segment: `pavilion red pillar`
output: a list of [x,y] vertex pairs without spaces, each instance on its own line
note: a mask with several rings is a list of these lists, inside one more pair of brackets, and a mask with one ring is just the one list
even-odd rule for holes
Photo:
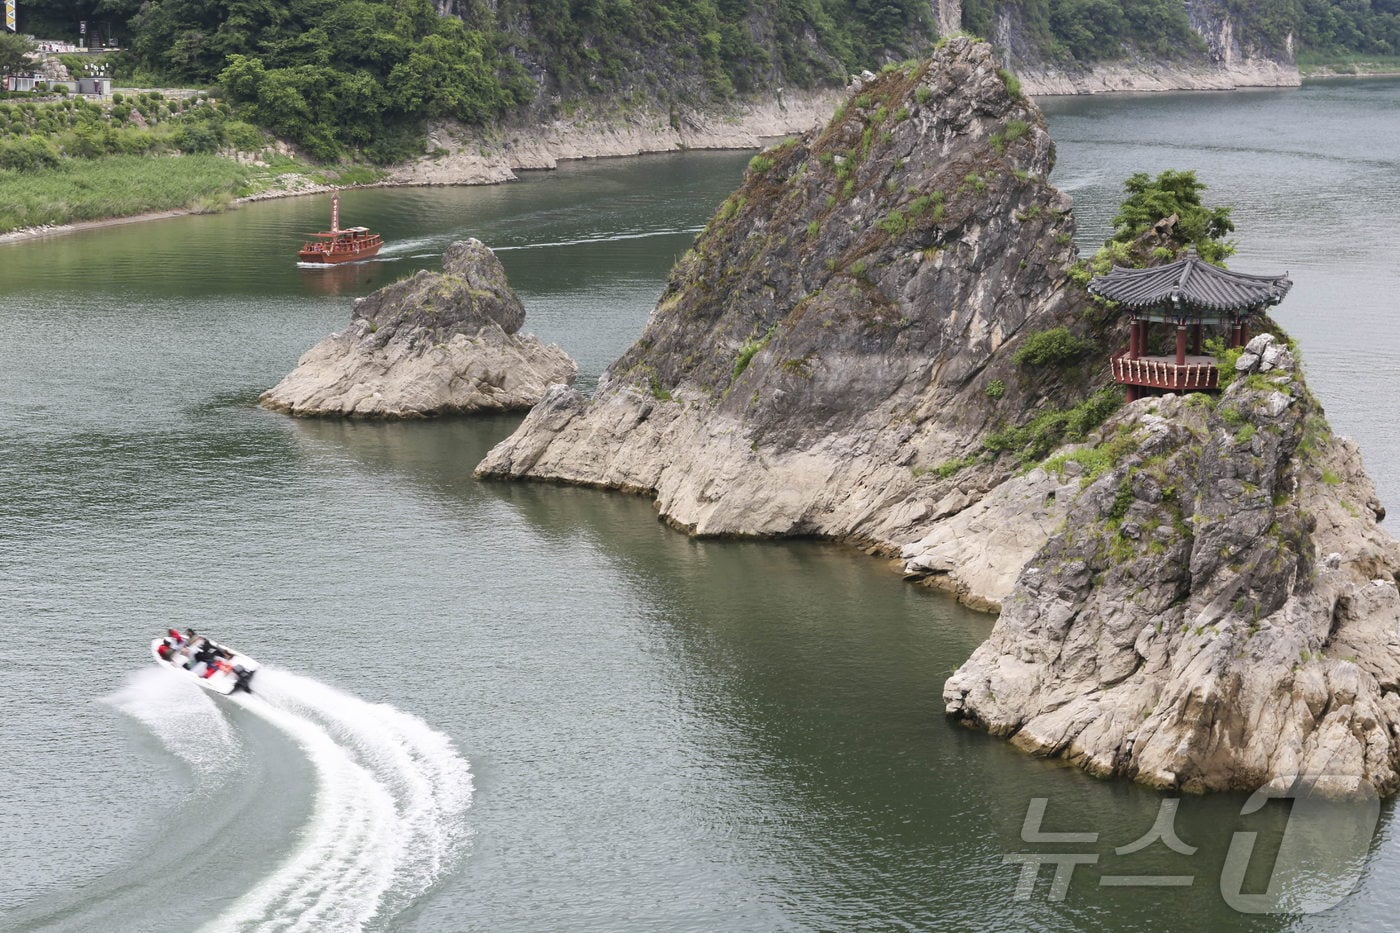
[[1203,339],[1203,323],[1199,322],[1192,327],[1190,352],[1194,355],[1200,355],[1202,351]]
[[1176,331],[1176,359],[1175,361],[1177,365],[1184,365],[1186,361],[1187,341],[1187,327],[1183,324],[1178,324]]
[[1140,322],[1134,319],[1130,324],[1129,342],[1128,355],[1129,359],[1137,359],[1140,354]]
[[1243,320],[1240,323],[1240,333],[1238,346],[1243,347],[1248,343],[1249,339],[1248,322]]

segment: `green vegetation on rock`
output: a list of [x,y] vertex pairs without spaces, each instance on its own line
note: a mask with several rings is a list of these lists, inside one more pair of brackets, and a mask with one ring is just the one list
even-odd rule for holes
[[1082,468],[1081,484],[1087,485],[1120,462],[1123,458],[1137,449],[1141,440],[1133,430],[1123,430],[1121,429],[1105,442],[1091,447],[1082,448],[1052,457],[1043,464],[1045,471],[1063,475],[1068,464],[1075,463]]
[[1062,326],[1030,334],[1013,356],[1014,363],[1021,366],[1035,366],[1060,365],[1076,361],[1086,354],[1092,347],[1091,343],[1074,336],[1066,327]]
[[1030,464],[1041,460],[1062,443],[1084,439],[1088,433],[1098,427],[1122,405],[1122,392],[1116,387],[1106,387],[1075,406],[1065,409],[1050,409],[1040,412],[1027,424],[1004,428],[987,436],[982,444],[991,452],[1013,454],[1022,464]]
[[1178,218],[1171,231],[1171,239],[1180,246],[1192,246],[1205,261],[1219,264],[1234,251],[1234,245],[1224,238],[1235,229],[1228,207],[1209,208],[1202,203],[1201,194],[1209,187],[1198,180],[1193,171],[1165,170],[1153,178],[1142,172],[1133,174],[1123,184],[1128,194],[1113,222],[1113,242],[1130,244],[1161,220],[1174,215]]
[[[1235,251],[1234,242],[1224,238],[1235,229],[1228,207],[1209,207],[1203,204],[1200,194],[1209,187],[1198,180],[1193,171],[1165,170],[1154,179],[1144,173],[1136,173],[1124,182],[1127,196],[1114,220],[1114,233],[1093,256],[1082,260],[1069,270],[1070,279],[1081,288],[1086,287],[1093,276],[1108,273],[1113,266],[1138,267],[1173,261],[1188,247],[1194,248],[1203,259],[1221,265]],[[1152,235],[1158,223],[1174,216],[1178,219],[1159,236]]]
[[1210,337],[1205,340],[1203,344],[1205,351],[1215,357],[1219,374],[1219,387],[1222,391],[1229,386],[1236,376],[1236,364],[1244,351],[1243,347],[1228,347],[1222,337]]
[[732,378],[736,380],[742,375],[755,355],[766,347],[776,331],[777,325],[773,325],[764,333],[762,337],[752,336],[747,339],[741,347],[736,357],[732,371]]

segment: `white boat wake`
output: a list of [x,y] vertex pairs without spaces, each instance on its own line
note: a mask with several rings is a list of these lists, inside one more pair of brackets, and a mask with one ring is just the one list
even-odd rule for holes
[[565,247],[570,246],[585,245],[697,233],[704,229],[703,225],[690,227],[658,229],[625,233],[612,233],[587,236],[566,240],[508,245],[500,245],[492,247],[493,252]]
[[219,782],[242,768],[243,757],[240,740],[210,695],[158,668],[145,668],[131,676],[124,685],[104,701],[145,725],[169,752],[184,761],[200,784]]
[[[417,717],[385,704],[369,703],[308,677],[269,668],[258,673],[253,696],[236,695],[231,701],[289,736],[305,753],[317,780],[312,812],[291,855],[201,929],[208,931],[292,931],[359,930],[375,918],[392,917],[441,878],[460,856],[469,834],[465,818],[473,793],[471,770],[447,737]],[[148,726],[169,750],[189,763],[200,780],[228,779],[230,772],[221,762],[238,762],[239,739],[217,700],[157,669],[142,673],[109,701]]]

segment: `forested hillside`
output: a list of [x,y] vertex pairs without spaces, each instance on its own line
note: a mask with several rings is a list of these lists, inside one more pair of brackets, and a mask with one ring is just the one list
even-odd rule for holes
[[1201,50],[1201,41],[1193,29],[1188,7],[1195,8],[1198,18],[1206,14],[1224,14],[1237,24],[1240,41],[1267,53],[1284,54],[1291,36],[1294,48],[1318,55],[1365,54],[1387,56],[1400,55],[1400,0],[1143,0],[962,0],[963,28],[978,35],[995,36],[997,16],[1010,13],[1044,57],[1088,63],[1121,57],[1127,48],[1173,58]]
[[[125,46],[123,72],[145,83],[221,85],[247,118],[298,142],[317,157],[334,158],[354,148],[381,162],[421,152],[422,127],[428,118],[451,117],[476,125],[510,113],[529,119],[559,116],[589,99],[614,107],[704,109],[737,94],[842,84],[851,72],[922,54],[938,36],[932,8],[957,9],[958,3],[905,0],[41,0],[21,1],[21,29],[45,37],[75,38],[77,21]],[[1315,55],[1400,55],[1400,0],[962,0],[962,28],[1013,44],[1013,61],[1093,64],[1125,57],[1198,58],[1207,54],[1200,19],[1228,17],[1234,38],[1251,50],[1291,61],[1296,50]]]
[[1122,56],[1126,45],[1170,57],[1201,49],[1200,40],[1192,30],[1183,0],[1000,0],[963,0],[963,27],[976,35],[995,36],[998,15],[1014,16],[1028,46],[1037,50],[1046,59],[1073,60],[1086,63]]
[[843,84],[851,70],[909,57],[929,48],[934,35],[923,0],[501,0],[444,0],[437,6],[428,0],[49,0],[30,7],[36,23],[56,29],[64,19],[92,16],[95,29],[114,27],[129,48],[130,66],[147,79],[190,84],[220,84],[252,119],[298,141],[318,157],[335,157],[346,147],[362,147],[381,162],[410,154],[425,118],[451,116],[473,124],[522,108],[546,112],[557,103],[599,95],[639,105],[700,107],[755,89]]
[[666,73],[703,78],[704,92],[721,95],[778,86],[808,87],[823,83],[844,84],[851,71],[899,60],[928,47],[935,34],[926,0],[498,0],[495,5],[495,29],[512,37],[515,52],[550,89],[565,92],[597,90],[616,85],[667,84]]
[[1298,37],[1300,46],[1306,53],[1321,56],[1349,54],[1392,56],[1400,55],[1400,0],[1353,0],[1349,2],[1334,0],[1251,0],[1250,5],[1269,10],[1274,30],[1282,29],[1295,15],[1301,26]]

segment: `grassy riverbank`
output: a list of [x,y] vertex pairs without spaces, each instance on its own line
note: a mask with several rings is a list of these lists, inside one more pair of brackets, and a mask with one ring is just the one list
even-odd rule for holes
[[211,154],[167,157],[116,156],[92,160],[65,160],[52,167],[26,171],[0,170],[0,233],[26,227],[55,225],[172,210],[218,210],[250,187],[254,169]]
[[377,180],[382,173],[363,166],[314,166],[287,154],[268,133],[236,118],[227,106],[204,95],[170,99],[156,92],[113,96],[108,102],[59,98],[19,98],[0,102],[0,234],[24,228],[44,227],[170,211],[212,212],[225,208],[236,199],[273,191],[292,193],[324,185],[361,184]]
[[1360,54],[1330,55],[1304,52],[1299,54],[1298,61],[1300,72],[1306,77],[1384,75],[1400,75],[1400,56],[1372,55]]
[[291,159],[278,160],[266,166],[249,166],[221,156],[197,154],[160,156],[112,156],[95,159],[65,159],[50,167],[20,171],[0,168],[0,234],[24,228],[51,226],[168,211],[216,212],[225,208],[236,199],[276,190],[292,193],[319,185],[359,184],[375,180],[376,174],[362,168],[316,168]]

